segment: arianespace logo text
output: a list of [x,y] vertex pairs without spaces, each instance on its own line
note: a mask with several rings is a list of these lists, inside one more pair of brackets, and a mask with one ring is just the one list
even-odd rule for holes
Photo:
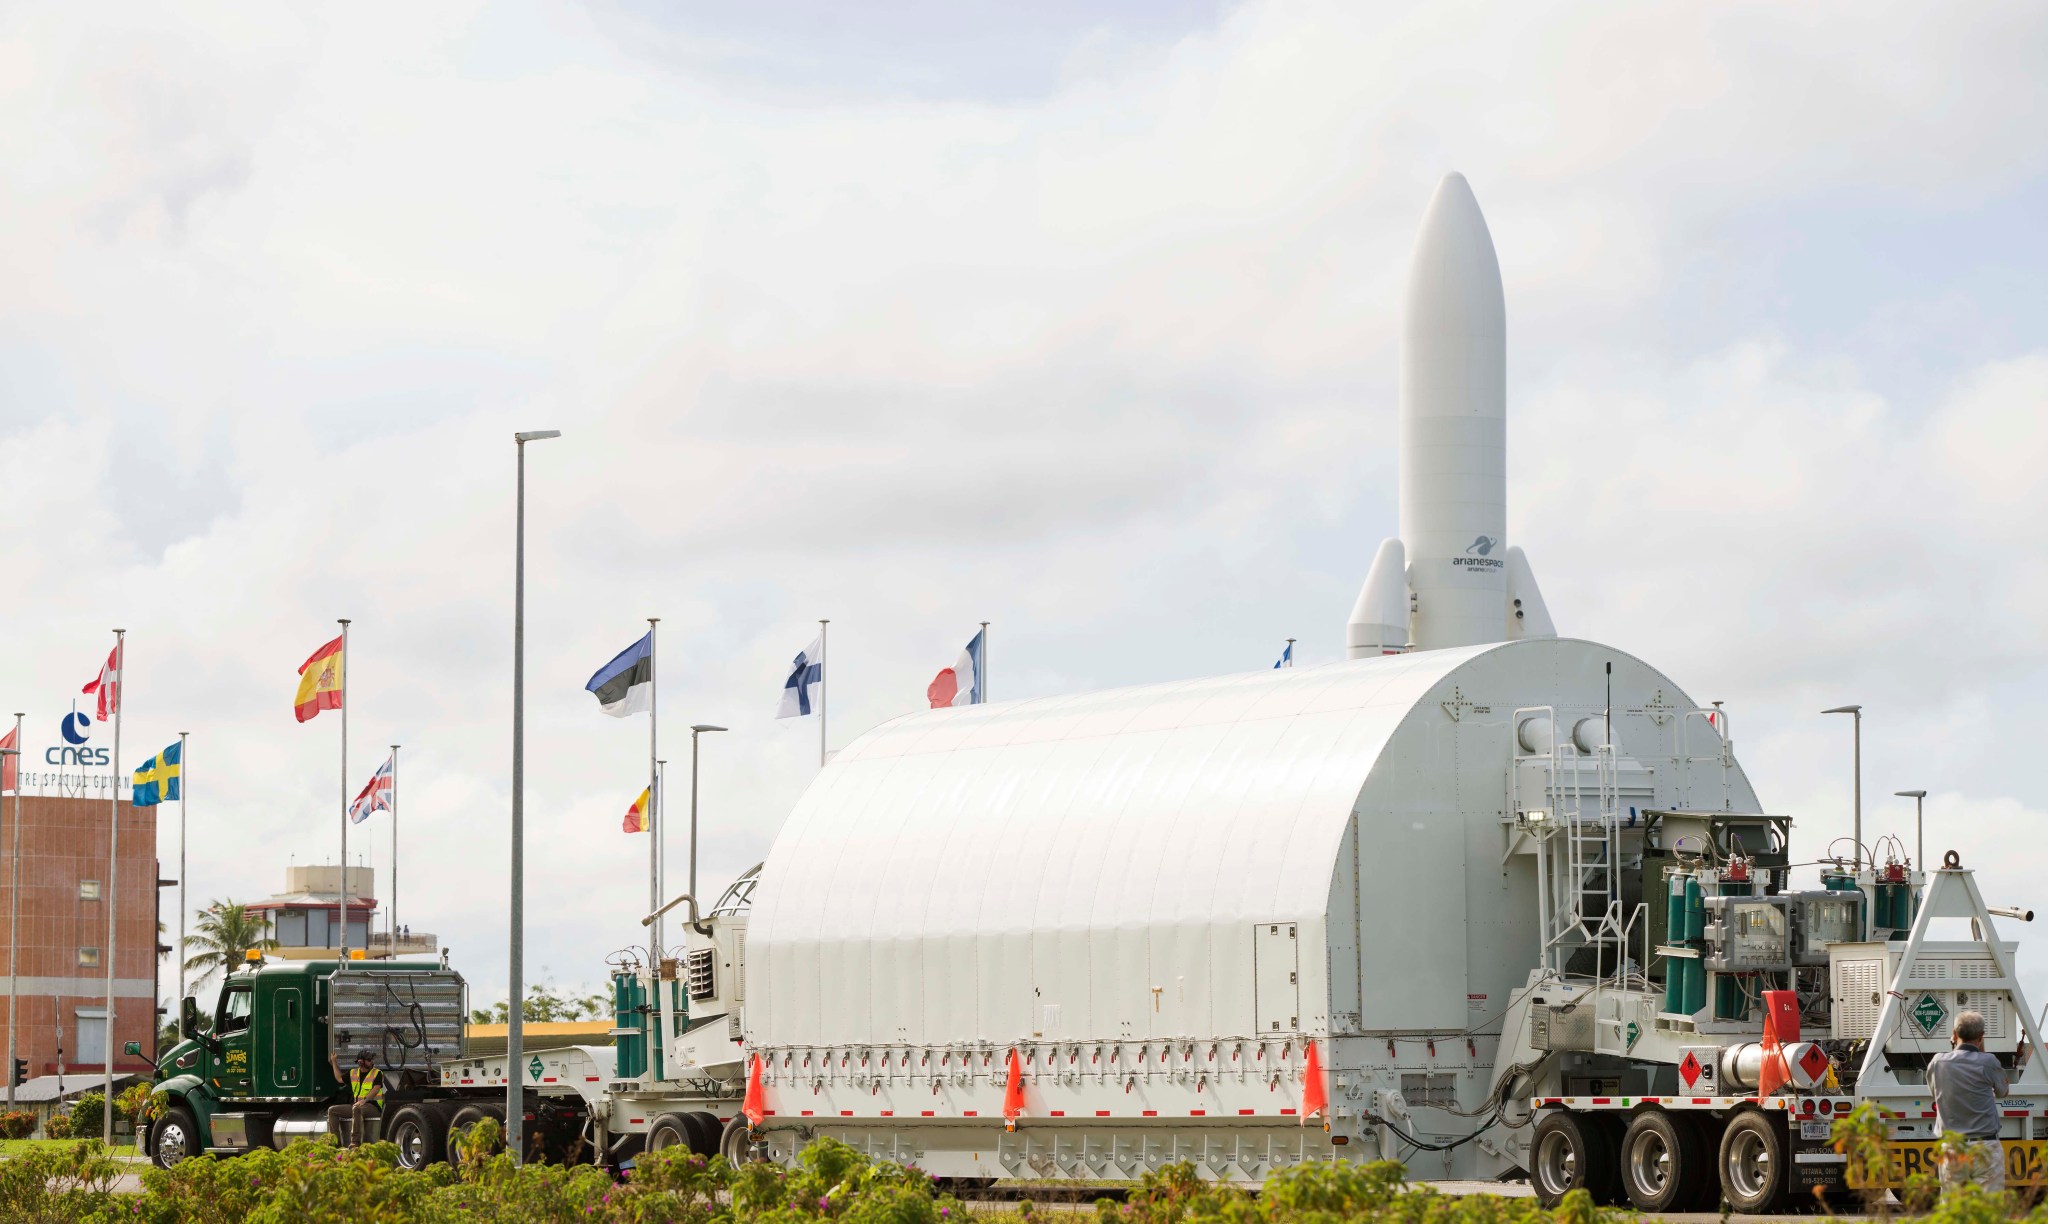
[[80,766],[106,766],[112,763],[108,749],[88,746],[93,720],[75,709],[60,720],[59,733],[62,743],[46,749],[45,756],[46,763],[55,766],[75,765]]
[[1491,555],[1499,546],[1499,539],[1482,534],[1476,537],[1473,542],[1465,551],[1465,555],[1451,558],[1453,567],[1471,570],[1489,570],[1502,568],[1504,563],[1500,558]]

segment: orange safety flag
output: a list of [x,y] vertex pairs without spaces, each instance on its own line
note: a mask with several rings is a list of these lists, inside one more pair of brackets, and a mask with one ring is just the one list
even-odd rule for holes
[[343,638],[338,637],[317,650],[299,669],[301,679],[296,693],[294,710],[297,720],[302,723],[311,719],[322,711],[341,708],[343,704],[344,676]]
[[1307,1117],[1313,1114],[1322,1114],[1328,1120],[1328,1097],[1324,1074],[1315,1042],[1311,1039],[1306,1042],[1304,1078],[1300,1124],[1305,1126]]
[[1796,992],[1781,990],[1767,990],[1763,992],[1765,1015],[1762,1043],[1763,1055],[1759,1074],[1758,1093],[1760,1097],[1770,1097],[1792,1079],[1783,1049],[1784,1044],[1799,1041],[1801,1031],[1799,1009]]
[[636,833],[649,831],[650,800],[651,788],[648,788],[636,799],[623,818],[622,828],[625,833]]
[[1003,1107],[1004,1116],[1011,1122],[1010,1128],[1014,1130],[1014,1120],[1023,1115],[1025,1108],[1025,1101],[1021,1062],[1016,1051],[1012,1049],[1008,1056],[1008,1074]]
[[758,1127],[767,1113],[765,1106],[765,1094],[762,1078],[762,1066],[759,1054],[752,1055],[748,1083],[743,1101],[741,1112],[749,1121],[751,1125]]

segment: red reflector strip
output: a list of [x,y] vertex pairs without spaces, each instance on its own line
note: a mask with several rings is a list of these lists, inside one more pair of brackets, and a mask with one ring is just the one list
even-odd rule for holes
[[585,1077],[585,1082],[593,1083],[600,1082],[600,1077],[593,1076]]
[[1690,1099],[1692,1104],[1697,1106],[1712,1105],[1713,1099],[1709,1097],[1695,1097]]
[[1206,1116],[1206,1110],[1196,1109],[1194,1110],[1190,1110],[1190,1116]]
[[540,1082],[547,1083],[554,1083],[558,1081],[555,1077],[546,1077]]
[[1280,1113],[1284,1116],[1291,1116],[1295,1115],[1297,1111],[1292,1108],[1281,1108]]
[[978,1116],[978,1111],[972,1110],[962,1110],[962,1116],[967,1117],[973,1117]]
[[629,1124],[642,1124],[645,1122],[645,1118],[629,1118]]
[[887,1117],[893,1116],[893,1110],[884,1110],[880,1112],[880,1116]]
[[465,1078],[460,1081],[461,1084],[468,1085],[474,1083],[473,1079]]
[[927,1117],[931,1117],[935,1116],[935,1111],[929,1110],[921,1111],[921,1116]]
[[853,1111],[849,1110],[840,1110],[840,1116],[845,1117],[849,1117],[853,1116]]
[[1611,1104],[1611,1098],[1603,1097],[1595,1097],[1591,1099],[1591,1104],[1597,1106]]
[[1154,1117],[1158,1116],[1158,1110],[1142,1110],[1142,1116],[1149,1117]]
[[800,1110],[800,1116],[813,1116],[813,1111],[809,1110]]
[[1255,1110],[1248,1108],[1242,1108],[1237,1112],[1241,1115],[1254,1115]]
[[1111,1111],[1107,1110],[1095,1110],[1095,1115],[1099,1117],[1106,1117],[1111,1116]]
[[1061,1117],[1065,1116],[1065,1111],[1061,1110],[1053,1110],[1048,1112],[1050,1112],[1050,1116],[1057,1117]]
[[2028,1111],[2024,1110],[2003,1110],[2001,1115],[2009,1118],[2028,1117]]

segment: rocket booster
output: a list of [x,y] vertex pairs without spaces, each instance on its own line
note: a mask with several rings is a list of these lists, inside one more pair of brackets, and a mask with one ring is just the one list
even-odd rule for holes
[[1348,626],[1347,646],[1350,657],[1556,635],[1525,556],[1505,539],[1505,306],[1498,262],[1484,217],[1463,175],[1451,173],[1439,183],[1420,228],[1407,285],[1400,364],[1399,537],[1381,543]]

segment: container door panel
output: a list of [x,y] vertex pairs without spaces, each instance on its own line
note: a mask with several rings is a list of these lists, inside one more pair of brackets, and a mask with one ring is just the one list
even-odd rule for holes
[[1296,1031],[1299,1026],[1300,1007],[1298,978],[1299,968],[1297,925],[1290,922],[1257,924],[1254,929],[1254,945],[1258,1033],[1262,1036]]

